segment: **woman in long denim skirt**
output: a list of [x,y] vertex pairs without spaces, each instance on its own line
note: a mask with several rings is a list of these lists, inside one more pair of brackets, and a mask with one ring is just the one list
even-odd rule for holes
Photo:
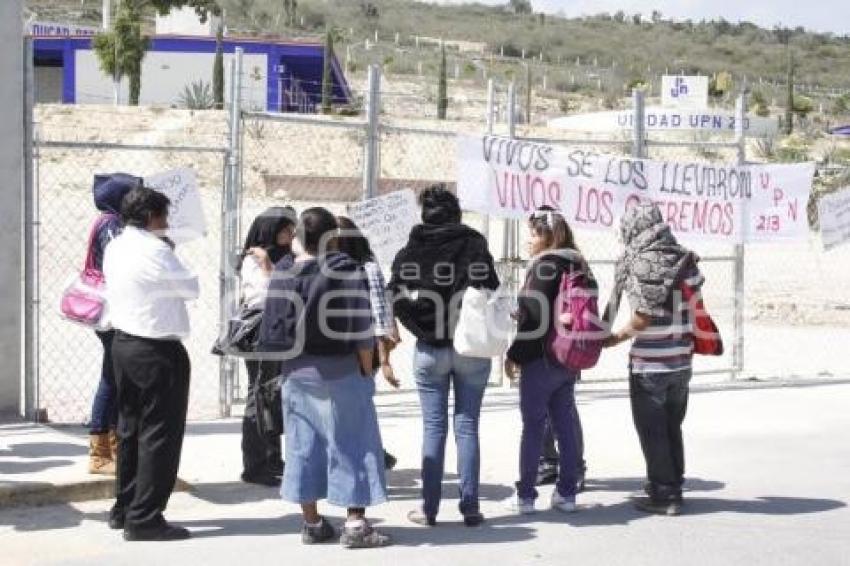
[[281,490],[282,499],[301,505],[303,516],[302,541],[306,544],[327,542],[337,538],[337,531],[318,511],[317,502],[322,499],[347,509],[347,519],[340,537],[341,544],[349,548],[380,547],[390,544],[390,538],[372,528],[365,516],[365,509],[386,501],[383,450],[373,398],[375,389],[372,357],[374,342],[367,284],[363,269],[348,256],[337,251],[334,242],[338,228],[336,218],[324,208],[311,208],[302,213],[297,229],[296,258],[278,263],[273,274],[260,333],[260,350],[281,363],[286,465]]

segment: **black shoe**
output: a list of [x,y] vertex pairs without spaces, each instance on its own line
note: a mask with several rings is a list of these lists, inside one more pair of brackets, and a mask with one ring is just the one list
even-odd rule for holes
[[484,516],[479,512],[465,514],[463,519],[464,523],[467,527],[476,527],[481,525],[485,520]]
[[538,468],[536,483],[538,486],[554,484],[558,478],[558,468],[557,464],[546,462],[541,462]]
[[124,529],[125,523],[125,513],[123,509],[120,510],[114,507],[110,511],[108,521],[108,525],[110,529],[115,530],[119,530]]
[[164,541],[183,540],[191,538],[190,531],[182,527],[173,526],[167,523],[155,527],[141,528],[127,527],[125,526],[123,535],[124,541]]
[[278,465],[275,465],[271,467],[271,471],[272,475],[279,476],[283,476],[285,468],[285,464],[282,460]]
[[331,524],[323,517],[322,518],[319,526],[310,526],[305,523],[302,528],[302,543],[307,545],[318,544],[330,541],[334,539],[338,536],[337,533]]
[[243,482],[270,487],[279,487],[281,484],[281,477],[268,473],[250,473],[244,472],[240,475]]
[[385,451],[384,450],[384,454],[385,470],[393,470],[397,463],[397,459],[391,454]]
[[682,499],[671,499],[663,501],[654,500],[648,497],[638,497],[633,499],[634,504],[636,508],[647,513],[670,516],[676,516],[681,514]]

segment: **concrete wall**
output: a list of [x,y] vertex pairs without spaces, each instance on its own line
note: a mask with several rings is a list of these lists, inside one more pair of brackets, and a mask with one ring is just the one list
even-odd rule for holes
[[20,413],[22,349],[22,181],[23,122],[22,0],[3,0],[0,4],[0,35],[3,39],[3,48],[0,52],[0,130],[0,176],[3,180],[3,188],[0,192],[0,278],[0,415]]
[[[179,98],[185,87],[201,80],[212,87],[214,53],[186,53],[149,51],[143,60],[140,99],[140,105],[179,106]],[[76,51],[75,68],[75,91],[77,104],[111,104],[114,98],[113,81],[101,71],[95,54],[92,50],[83,49]],[[243,54],[243,107],[248,109],[267,110],[267,86],[268,64],[266,54]],[[230,76],[229,67],[233,54],[224,53],[225,82],[225,102],[230,103]],[[128,81],[125,77],[121,84],[120,99],[123,105],[128,101]]]

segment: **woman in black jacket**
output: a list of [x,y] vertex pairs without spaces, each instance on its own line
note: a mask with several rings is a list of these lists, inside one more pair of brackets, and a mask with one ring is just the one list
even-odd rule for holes
[[[520,458],[520,480],[517,484],[517,495],[508,501],[508,508],[520,514],[533,513],[537,492],[535,486],[545,427],[548,417],[559,446],[560,454],[560,474],[551,502],[552,508],[565,512],[574,512],[577,487],[577,454],[574,413],[575,409],[574,388],[579,373],[566,368],[551,359],[546,348],[547,337],[551,331],[563,274],[581,270],[595,290],[596,284],[582,256],[578,251],[571,229],[562,215],[549,207],[541,207],[529,219],[529,250],[532,261],[518,299],[518,335],[507,354],[506,371],[512,379],[520,376],[520,402],[523,424]],[[561,318],[563,324],[571,323]]]
[[448,391],[454,387],[454,430],[458,451],[460,479],[460,510],[468,527],[484,521],[479,509],[479,483],[480,457],[478,431],[481,403],[491,369],[491,360],[460,355],[453,349],[453,336],[459,313],[462,294],[469,287],[497,289],[499,282],[486,239],[478,232],[461,223],[461,212],[458,199],[441,185],[427,188],[420,196],[423,223],[412,228],[407,245],[398,253],[393,263],[389,289],[394,293],[394,312],[401,322],[417,339],[414,356],[414,372],[423,413],[423,455],[422,464],[423,506],[407,515],[412,522],[425,525],[435,525],[441,497],[445,446],[448,429]]

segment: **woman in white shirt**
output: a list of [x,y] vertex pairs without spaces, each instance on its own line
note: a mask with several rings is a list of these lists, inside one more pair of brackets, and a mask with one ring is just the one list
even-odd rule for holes
[[[290,253],[297,215],[293,207],[271,207],[254,219],[246,237],[239,269],[241,286],[241,301],[244,306],[252,309],[263,310],[274,265]],[[243,469],[241,479],[245,482],[273,487],[280,486],[283,470],[280,435],[261,427],[257,415],[257,395],[268,395],[276,390],[265,386],[269,380],[277,380],[279,373],[279,362],[245,359],[249,381],[242,430],[242,447]],[[278,395],[269,395],[267,406],[281,403]]]
[[103,265],[112,324],[115,330],[112,351],[118,395],[118,458],[116,502],[110,513],[109,526],[114,529],[123,529],[125,541],[186,539],[191,535],[187,529],[169,525],[162,516],[176,480],[185,426],[190,380],[190,359],[181,341],[189,335],[189,318],[185,302],[199,297],[198,279],[186,269],[174,253],[174,244],[167,238],[169,198],[149,188],[134,188],[123,198],[121,209],[124,231],[107,246]]

